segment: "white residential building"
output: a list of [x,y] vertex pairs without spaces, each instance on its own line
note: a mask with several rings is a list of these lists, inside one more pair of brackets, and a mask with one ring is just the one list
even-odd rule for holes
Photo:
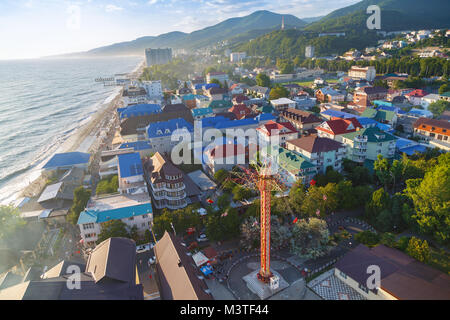
[[368,81],[372,81],[375,79],[376,75],[376,71],[375,67],[371,66],[365,67],[352,66],[348,73],[349,77],[350,77],[354,79],[364,79]]

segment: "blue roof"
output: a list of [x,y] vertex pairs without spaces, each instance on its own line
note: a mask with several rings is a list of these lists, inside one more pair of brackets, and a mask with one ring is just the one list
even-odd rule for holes
[[407,147],[409,147],[413,145],[417,145],[418,143],[412,140],[407,139],[398,137],[396,143],[396,148],[401,149]]
[[336,110],[330,109],[327,110],[322,112],[321,114],[324,115],[332,117],[335,117],[344,119],[357,117],[357,116],[352,114]]
[[150,203],[143,204],[134,206],[118,208],[102,211],[90,210],[86,210],[80,213],[80,215],[77,224],[94,223],[101,223],[106,222],[112,220],[116,220],[129,218],[134,216],[138,216],[152,213],[152,207]]
[[196,84],[194,87],[196,90],[201,89],[207,84],[203,83],[201,84]]
[[381,106],[377,109],[380,110],[395,112],[397,114],[406,114],[406,111],[399,109],[401,108],[390,106]]
[[198,116],[202,116],[210,114],[213,114],[213,112],[212,108],[208,107],[209,108],[199,108],[193,109],[191,110],[192,114],[194,117]]
[[135,104],[137,105],[133,105],[126,107],[128,108],[123,108],[117,109],[121,119],[134,117],[148,115],[154,114],[163,112],[162,111],[161,106],[158,104]]
[[408,113],[414,115],[416,115],[424,117],[432,117],[433,115],[430,111],[426,110],[412,108]]
[[45,169],[55,168],[60,167],[68,167],[80,164],[86,164],[89,162],[90,158],[91,155],[87,153],[75,152],[70,152],[68,153],[62,153],[56,154],[42,167]]
[[217,129],[221,129],[237,127],[242,126],[248,126],[257,124],[260,122],[255,118],[253,119],[231,120],[223,121],[216,124],[215,128]]
[[203,128],[211,128],[216,126],[219,122],[230,121],[229,119],[223,116],[217,116],[213,117],[208,117],[201,119]]
[[121,178],[131,177],[133,176],[142,175],[143,173],[143,169],[141,160],[140,155],[139,153],[129,153],[131,154],[126,154],[118,155],[118,163],[120,175]]
[[191,123],[187,122],[184,118],[177,118],[166,121],[153,123],[148,126],[146,130],[147,132],[148,138],[163,137],[172,135],[172,133],[178,129],[186,128],[189,132],[193,133],[194,129]]
[[421,145],[417,144],[419,145],[416,145],[399,149],[400,153],[405,153],[410,156],[416,153],[416,152],[421,153],[425,152],[427,148],[425,146]]
[[[393,106],[392,102],[385,101],[381,100],[374,100],[371,102],[375,105],[381,107],[379,106],[391,107]],[[395,111],[393,110],[388,110],[391,111]]]
[[259,115],[254,119],[256,119],[260,122],[264,121],[268,121],[272,120],[272,121],[276,120],[276,117],[270,113],[263,113]]
[[376,128],[377,126],[380,130],[385,131],[389,131],[391,128],[391,126],[389,125],[378,122],[377,121]]
[[376,123],[378,122],[373,119],[365,117],[355,116],[360,124],[364,127],[374,125],[378,124]]
[[151,149],[152,148],[150,143],[147,141],[138,141],[134,142],[130,142],[124,143],[120,145],[119,149],[123,149],[132,148],[136,151]]
[[211,83],[203,85],[203,87],[205,90],[209,90],[209,89],[214,87],[216,88],[220,88],[220,86],[218,84],[214,83]]

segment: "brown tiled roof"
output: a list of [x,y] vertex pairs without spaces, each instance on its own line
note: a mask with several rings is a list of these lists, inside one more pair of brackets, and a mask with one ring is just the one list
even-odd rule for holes
[[192,257],[187,255],[187,250],[173,234],[166,232],[162,238],[157,243],[154,249],[157,260],[156,268],[160,282],[160,295],[163,300],[213,300],[212,295],[205,292],[208,288],[205,282],[198,278],[200,274],[194,263]]
[[219,94],[223,94],[227,93],[227,90],[223,88],[222,88],[213,87],[208,90],[206,91],[208,91],[210,95]]
[[304,137],[298,139],[287,141],[287,143],[291,144],[304,150],[310,153],[319,153],[331,151],[336,150],[340,148],[343,148],[343,144],[331,139],[327,138],[318,137],[317,135],[312,135]]
[[164,156],[157,151],[154,156],[148,161],[144,165],[149,177],[150,177],[152,183],[168,182],[169,183],[177,183],[182,181],[182,178],[175,180],[166,180],[166,176],[182,176],[183,172],[178,168]]
[[414,124],[414,128],[419,128],[419,126],[424,125],[432,126],[441,128],[446,129],[450,129],[450,122],[444,120],[440,120],[425,118],[421,117],[423,118],[419,118]]
[[335,267],[357,282],[365,286],[368,277],[367,268],[372,265],[376,265],[380,267],[381,273],[381,288],[398,299],[411,300],[450,300],[450,277],[442,272],[432,268],[420,262],[398,250],[387,247],[383,245],[379,245],[373,248],[369,248],[363,245],[360,245],[348,253],[335,264]]
[[[285,109],[287,110],[282,111],[281,115],[285,117],[305,124],[312,123],[320,123],[323,121],[313,114],[309,112],[295,109],[291,108]],[[297,121],[296,117],[300,117]]]

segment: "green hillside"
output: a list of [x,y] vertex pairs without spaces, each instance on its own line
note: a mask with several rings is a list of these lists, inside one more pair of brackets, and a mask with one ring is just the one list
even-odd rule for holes
[[365,0],[356,4],[343,8],[334,11],[318,21],[307,26],[305,30],[318,32],[343,31],[348,31],[366,29],[366,21],[369,16],[365,11],[369,5],[378,5],[381,9],[381,29],[385,31],[406,30],[410,29],[415,30],[429,28],[445,28],[450,26],[450,21],[448,12],[450,12],[450,1],[434,0]]

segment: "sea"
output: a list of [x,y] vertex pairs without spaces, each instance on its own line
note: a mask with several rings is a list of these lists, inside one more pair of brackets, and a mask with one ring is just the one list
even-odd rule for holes
[[89,121],[103,103],[117,94],[119,87],[107,86],[95,80],[101,78],[110,78],[117,74],[133,72],[143,59],[139,57],[105,57],[101,58],[71,59],[48,59],[0,61],[0,204],[9,204],[18,197],[20,191],[36,178],[40,176],[41,168],[46,162],[71,135],[75,134],[78,129]]

